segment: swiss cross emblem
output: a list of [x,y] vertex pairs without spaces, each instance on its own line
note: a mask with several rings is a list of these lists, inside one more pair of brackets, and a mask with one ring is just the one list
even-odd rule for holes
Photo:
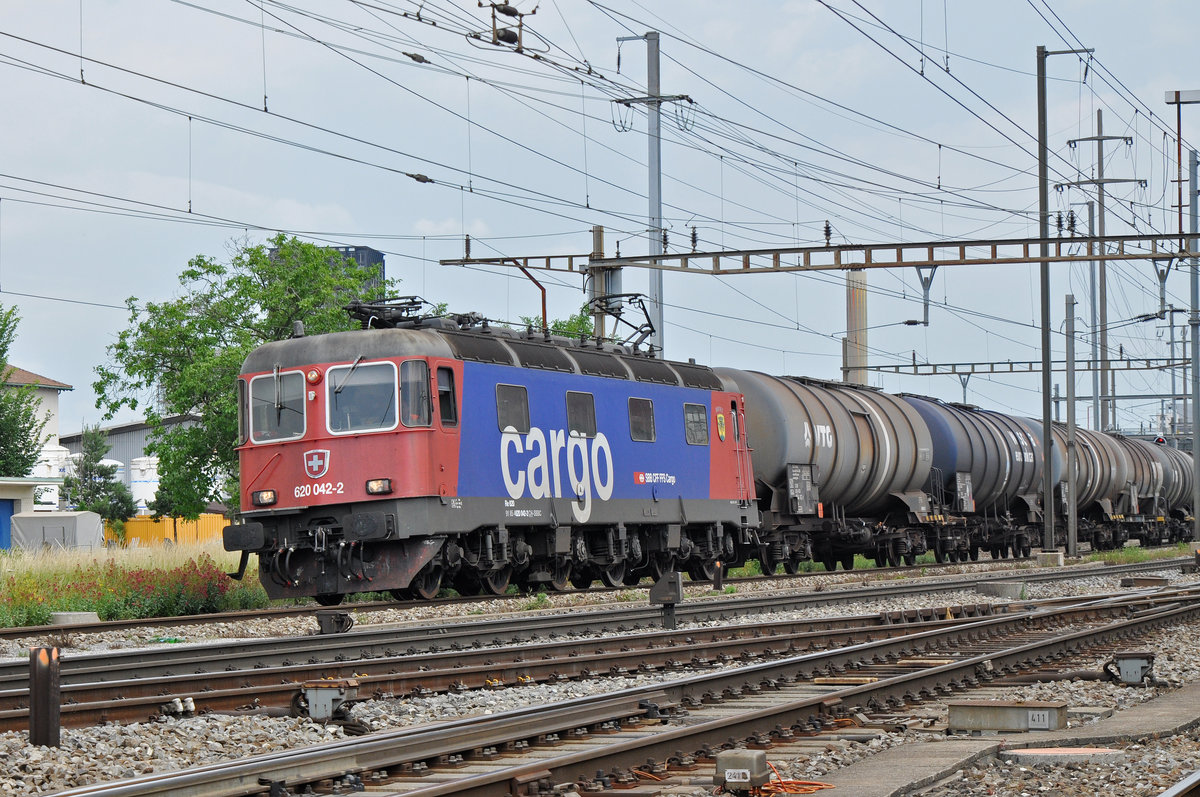
[[324,476],[328,469],[330,458],[330,450],[311,450],[304,453],[304,464],[306,475],[313,480]]

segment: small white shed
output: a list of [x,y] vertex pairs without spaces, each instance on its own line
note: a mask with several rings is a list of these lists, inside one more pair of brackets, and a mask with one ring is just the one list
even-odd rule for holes
[[103,522],[99,514],[88,511],[73,511],[51,512],[38,511],[17,513],[12,516],[12,547],[30,550],[38,550],[46,548],[101,548],[105,546]]

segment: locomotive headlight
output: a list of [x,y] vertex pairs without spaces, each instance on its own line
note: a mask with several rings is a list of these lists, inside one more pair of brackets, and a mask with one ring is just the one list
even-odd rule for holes
[[274,505],[277,501],[277,494],[275,490],[262,490],[253,492],[251,496],[252,504],[256,506],[267,506]]
[[308,383],[314,385],[319,384],[322,378],[322,374],[320,370],[315,368],[311,368],[306,372],[305,377]]
[[366,482],[366,492],[373,495],[388,494],[393,491],[391,478],[380,478],[370,480]]

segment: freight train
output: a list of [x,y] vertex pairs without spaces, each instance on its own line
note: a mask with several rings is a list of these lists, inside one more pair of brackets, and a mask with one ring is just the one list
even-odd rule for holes
[[[630,584],[676,569],[696,580],[713,578],[718,568],[760,559],[765,572],[794,571],[806,560],[850,569],[859,553],[881,565],[909,563],[930,550],[938,561],[1028,555],[1043,526],[1041,423],[968,406],[839,383],[657,359],[626,346],[493,326],[475,316],[420,318],[405,303],[352,304],[348,310],[363,323],[360,330],[292,338],[263,345],[246,357],[238,382],[241,521],[223,529],[224,549],[242,552],[237,578],[257,553],[261,580],[270,598],[310,597],[333,606],[349,593],[387,591],[398,597],[433,597],[445,585],[465,594],[504,592],[512,583],[551,588]],[[1055,424],[1050,462],[1059,512],[1073,499],[1078,510],[1080,539],[1102,550],[1135,538],[1148,546],[1186,538],[1190,516],[1192,461],[1177,449],[1079,429],[1076,495],[1067,497],[1064,469],[1065,429]]]

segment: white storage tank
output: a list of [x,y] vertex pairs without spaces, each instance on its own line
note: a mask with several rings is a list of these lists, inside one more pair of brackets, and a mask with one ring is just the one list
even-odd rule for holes
[[[53,444],[48,444],[42,448],[41,455],[31,474],[32,478],[43,479],[60,479],[66,475],[70,466],[70,451],[65,447]],[[41,486],[36,489],[34,511],[57,511],[60,492],[60,486],[55,484]]]
[[129,475],[129,484],[132,496],[137,506],[137,514],[142,515],[151,514],[148,506],[155,498],[159,484],[158,467],[159,459],[155,456],[134,457],[130,462]]

